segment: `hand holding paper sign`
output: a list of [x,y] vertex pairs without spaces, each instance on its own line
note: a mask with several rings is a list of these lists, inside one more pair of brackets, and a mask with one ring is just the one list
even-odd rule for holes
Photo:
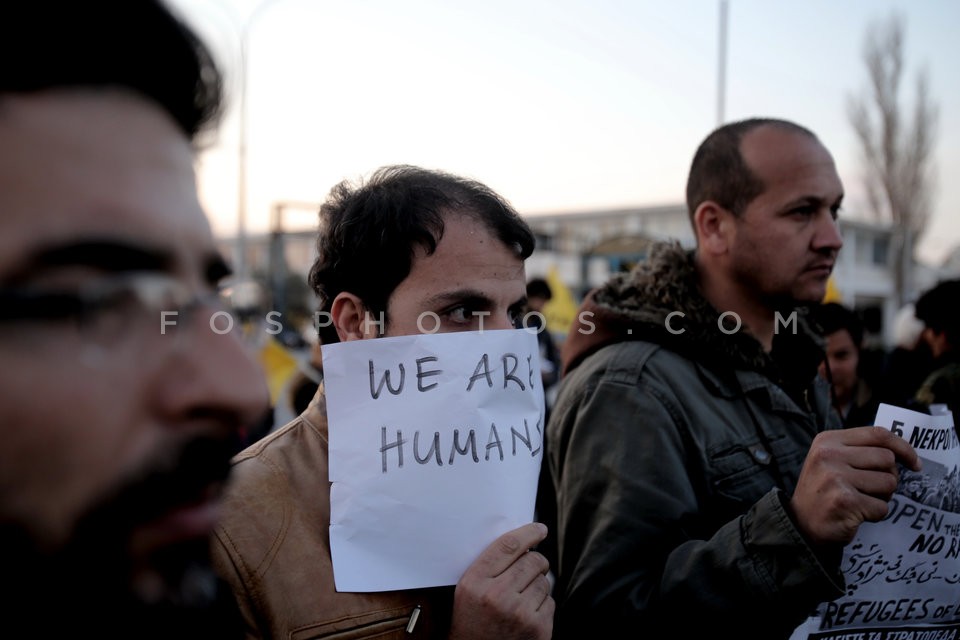
[[920,461],[914,448],[899,436],[884,428],[872,426],[822,432],[816,436],[803,465],[796,489],[789,503],[800,530],[811,543],[818,545],[850,542],[863,522],[878,522],[888,514],[888,503],[898,485],[897,461],[914,470],[920,470]]
[[843,638],[956,638],[960,627],[960,601],[957,586],[960,582],[960,506],[948,498],[958,485],[958,456],[960,448],[951,414],[929,415],[881,403],[875,418],[876,429],[883,429],[910,446],[923,462],[922,474],[915,459],[898,453],[906,467],[900,470],[899,485],[890,496],[882,519],[863,524],[844,548],[841,567],[844,579],[844,594],[839,598],[821,604],[814,615],[794,631],[793,639],[839,640]]
[[538,638],[544,629],[549,628],[554,614],[555,605],[550,596],[551,587],[546,576],[549,566],[545,556],[528,550],[543,541],[547,533],[546,527],[539,523],[531,523],[504,534],[491,544],[467,570],[457,584],[454,600],[454,623],[450,639],[467,640],[474,638],[505,637],[521,637]]

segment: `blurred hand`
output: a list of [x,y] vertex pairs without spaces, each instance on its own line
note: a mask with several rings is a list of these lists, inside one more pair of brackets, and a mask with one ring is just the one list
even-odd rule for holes
[[555,604],[550,594],[551,586],[546,576],[550,565],[542,554],[530,550],[546,537],[547,527],[539,523],[530,523],[502,535],[483,551],[462,576],[455,589],[451,640],[478,640],[482,639],[503,640],[548,640],[552,634]]
[[863,521],[877,522],[887,515],[889,501],[897,487],[899,474],[897,468],[897,461],[914,470],[920,470],[920,460],[912,446],[903,439],[883,427],[870,426],[822,432],[816,436],[805,460],[790,506],[801,531],[810,542],[816,545],[850,542]]

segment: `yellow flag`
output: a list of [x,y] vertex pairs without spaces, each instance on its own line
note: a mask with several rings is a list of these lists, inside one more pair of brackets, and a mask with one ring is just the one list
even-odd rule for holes
[[271,336],[265,342],[259,353],[259,358],[266,374],[272,404],[276,407],[280,394],[291,377],[297,371],[297,359],[281,344]]
[[547,274],[546,279],[550,287],[552,295],[551,299],[545,304],[543,312],[546,319],[547,328],[551,333],[562,336],[566,335],[576,316],[578,304],[570,290],[559,276],[559,272],[555,266],[551,266]]
[[836,284],[834,277],[832,276],[828,279],[826,291],[822,301],[824,303],[828,303],[833,302],[838,303],[842,303],[842,296]]

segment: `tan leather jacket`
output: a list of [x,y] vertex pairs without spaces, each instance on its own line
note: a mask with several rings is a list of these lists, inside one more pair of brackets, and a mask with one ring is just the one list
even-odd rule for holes
[[[249,638],[285,638],[303,640],[316,638],[400,640],[447,637],[454,587],[373,593],[339,593],[335,591],[328,533],[330,522],[330,484],[328,480],[328,438],[323,385],[305,413],[236,456],[221,520],[212,545],[215,568],[232,587],[246,622]],[[418,606],[420,611],[413,626],[410,620]]]

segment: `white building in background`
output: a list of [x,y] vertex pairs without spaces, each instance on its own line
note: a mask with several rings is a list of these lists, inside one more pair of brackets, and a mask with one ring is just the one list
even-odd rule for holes
[[[537,236],[537,249],[527,262],[527,276],[546,276],[553,268],[578,300],[589,289],[602,283],[613,273],[626,269],[645,257],[649,242],[674,238],[683,246],[693,248],[694,239],[685,204],[678,204],[531,215],[524,216]],[[892,346],[894,322],[898,309],[894,299],[892,276],[888,265],[890,258],[890,227],[870,222],[840,218],[840,229],[845,242],[832,277],[842,303],[859,311],[864,319],[870,339],[885,346]],[[315,231],[276,231],[271,234],[251,235],[247,240],[246,261],[254,275],[271,291],[287,278],[305,277],[316,255]],[[960,248],[940,267],[914,264],[911,300],[942,277],[956,277],[960,272],[960,252]],[[234,255],[236,239],[221,238],[220,242],[225,255]],[[299,294],[310,296],[309,290]]]

